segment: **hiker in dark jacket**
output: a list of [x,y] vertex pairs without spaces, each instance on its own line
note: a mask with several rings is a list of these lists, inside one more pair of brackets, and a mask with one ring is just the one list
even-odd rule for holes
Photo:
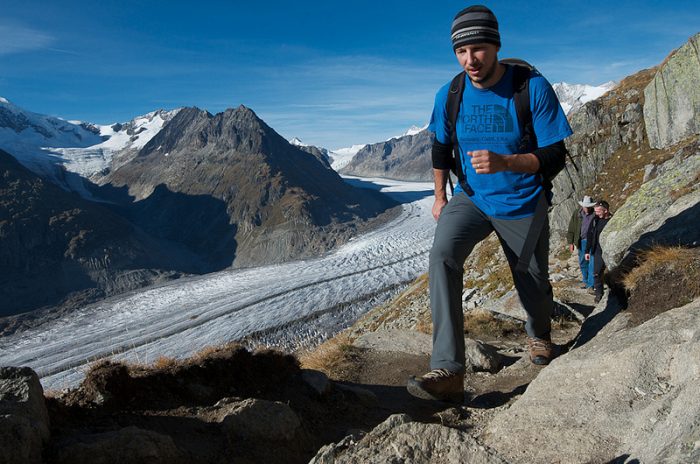
[[584,196],[582,201],[578,202],[581,207],[581,209],[575,211],[569,223],[567,234],[567,241],[570,250],[573,254],[574,249],[578,249],[578,255],[583,284],[580,288],[587,288],[592,290],[594,287],[594,258],[587,260],[585,258],[585,252],[587,245],[587,235],[593,220],[595,216],[593,208],[595,203],[590,196]]
[[594,263],[594,275],[595,303],[597,303],[601,300],[604,291],[603,286],[603,276],[606,266],[602,256],[602,250],[600,242],[600,234],[612,216],[609,210],[609,204],[605,201],[598,201],[594,207],[595,215],[587,236],[587,244],[585,252],[585,260],[593,259]]
[[[446,107],[452,101],[451,82],[437,92],[429,129],[436,134],[432,152],[435,197],[432,213],[438,224],[429,259],[429,288],[433,329],[433,344],[430,371],[424,375],[410,377],[407,386],[409,393],[423,399],[463,402],[465,363],[464,317],[462,301],[464,262],[476,245],[495,232],[508,260],[516,289],[528,317],[526,327],[530,360],[536,364],[548,364],[557,352],[550,335],[553,298],[548,269],[549,224],[547,218],[547,194],[543,180],[565,163],[566,149],[563,141],[572,131],[551,85],[537,71],[528,69],[525,79],[529,87],[528,105],[532,118],[521,126],[515,104],[521,72],[517,66],[499,62],[500,39],[497,18],[486,6],[476,5],[460,11],[452,22],[451,39],[456,58],[463,71],[456,79],[465,81],[461,91],[461,105],[449,106],[458,110],[454,125]],[[449,202],[446,187],[451,167],[457,169],[459,181]],[[525,139],[531,128],[534,137]]]

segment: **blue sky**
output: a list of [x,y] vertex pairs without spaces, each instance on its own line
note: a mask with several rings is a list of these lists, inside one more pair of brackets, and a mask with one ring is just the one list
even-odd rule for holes
[[[102,124],[126,121],[155,109],[194,106],[216,113],[244,103],[287,139],[296,136],[307,143],[333,148],[384,140],[402,133],[410,126],[427,123],[436,90],[459,71],[449,40],[449,29],[455,13],[471,3],[451,1],[264,1],[70,1],[0,0],[0,95],[31,111]],[[550,82],[600,84],[657,64],[700,29],[700,1],[602,1],[594,0],[541,2],[485,1],[499,19],[502,43],[500,57],[519,57],[534,63]]]

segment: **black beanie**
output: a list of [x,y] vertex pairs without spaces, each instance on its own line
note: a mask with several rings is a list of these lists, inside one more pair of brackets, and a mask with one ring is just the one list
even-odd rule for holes
[[482,5],[474,5],[460,11],[454,18],[451,29],[451,38],[454,50],[463,45],[479,43],[489,43],[501,46],[497,19],[490,9]]

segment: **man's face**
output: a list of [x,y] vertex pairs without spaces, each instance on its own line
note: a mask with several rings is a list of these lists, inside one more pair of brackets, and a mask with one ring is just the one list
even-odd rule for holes
[[606,215],[608,211],[607,209],[602,206],[595,206],[595,208],[594,208],[596,216],[600,218],[604,218]]
[[493,83],[488,80],[495,75],[498,63],[497,58],[499,47],[493,44],[487,43],[471,44],[461,46],[454,51],[458,61],[476,87],[486,87]]

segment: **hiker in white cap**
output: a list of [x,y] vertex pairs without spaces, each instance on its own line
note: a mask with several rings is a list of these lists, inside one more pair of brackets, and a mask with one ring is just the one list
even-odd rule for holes
[[594,266],[593,259],[585,260],[585,252],[587,244],[587,235],[594,217],[594,207],[596,203],[591,197],[586,195],[583,200],[578,202],[581,207],[574,212],[569,223],[567,235],[567,242],[570,250],[573,254],[575,248],[578,249],[578,256],[582,278],[582,283],[581,288],[589,289],[589,292],[593,292],[594,284]]

